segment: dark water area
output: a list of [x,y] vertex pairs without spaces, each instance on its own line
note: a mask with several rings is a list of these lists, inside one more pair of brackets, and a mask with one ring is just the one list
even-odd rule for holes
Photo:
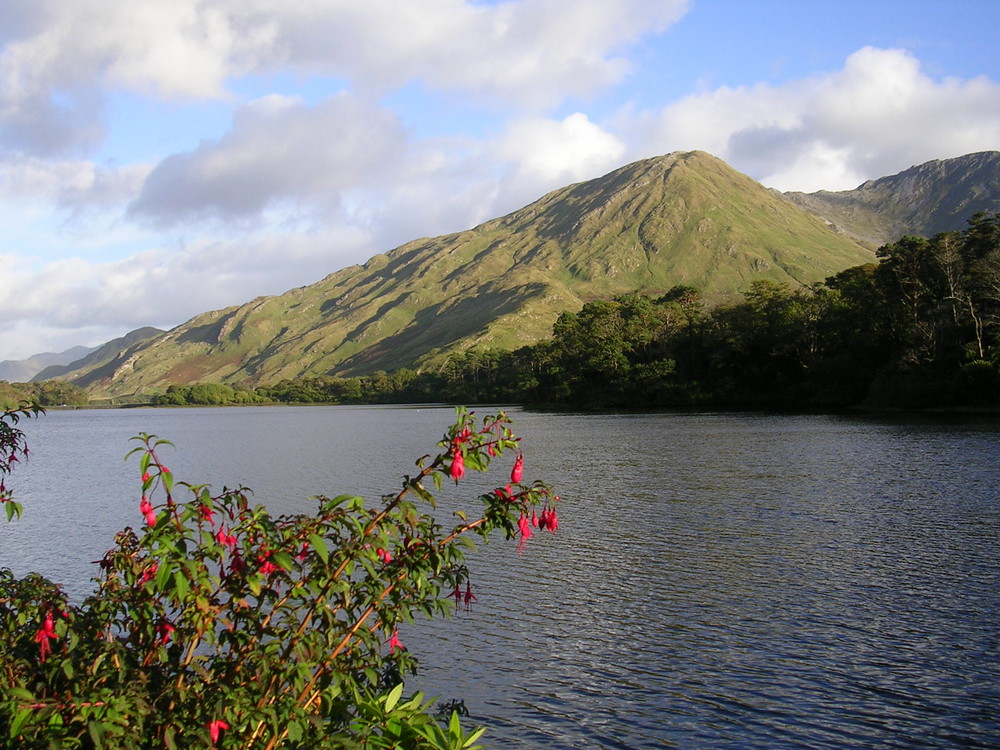
[[[525,448],[525,476],[553,482],[564,499],[558,535],[538,534],[518,556],[515,543],[497,538],[469,559],[478,604],[449,621],[419,622],[399,635],[425,665],[410,685],[446,699],[461,698],[471,713],[468,724],[487,723],[486,744],[500,748],[1000,748],[1000,424],[973,420],[735,414],[577,415],[511,411]],[[449,408],[319,407],[55,412],[26,424],[33,456],[9,481],[25,507],[24,519],[0,528],[0,562],[21,575],[35,569],[63,583],[79,599],[115,529],[138,522],[138,463],[122,461],[132,435],[144,430],[173,440],[162,456],[180,480],[253,487],[257,498],[280,512],[308,510],[310,494],[360,493],[371,499],[396,488],[417,457],[431,451],[453,416]],[[467,497],[498,482],[479,477],[462,485]]]

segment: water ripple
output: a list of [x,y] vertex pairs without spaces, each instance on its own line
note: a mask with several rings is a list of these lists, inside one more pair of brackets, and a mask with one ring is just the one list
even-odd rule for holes
[[[992,424],[851,418],[708,414],[607,416],[515,413],[532,475],[543,475],[567,498],[558,535],[532,540],[519,557],[512,541],[487,544],[470,560],[478,601],[475,609],[444,622],[419,622],[401,635],[425,665],[413,685],[445,699],[462,698],[493,746],[507,748],[987,748],[1000,746],[1000,450],[1000,431]],[[411,467],[366,457],[421,454],[439,436],[450,410],[334,409],[52,414],[31,426],[36,454],[22,473],[26,519],[0,531],[1,547],[19,573],[32,566],[84,590],[94,545],[135,516],[134,470],[118,469],[130,435],[143,430],[170,437],[179,445],[175,474],[221,484],[244,482],[281,508],[304,510],[288,498],[341,490],[377,495]],[[400,443],[390,449],[378,442],[392,431]],[[232,450],[223,457],[212,448],[224,443]],[[80,479],[93,492],[80,496]]]

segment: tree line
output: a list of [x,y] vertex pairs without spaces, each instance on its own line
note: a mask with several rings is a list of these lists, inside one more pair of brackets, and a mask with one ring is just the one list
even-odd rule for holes
[[253,391],[262,400],[284,403],[404,403],[409,402],[508,403],[571,408],[833,408],[861,405],[890,408],[1000,407],[1000,213],[973,215],[964,231],[945,232],[930,238],[906,236],[877,250],[875,262],[847,269],[810,288],[757,280],[738,302],[709,308],[698,289],[680,285],[661,295],[630,294],[586,303],[580,311],[560,314],[549,340],[513,351],[473,349],[456,355],[437,373],[402,370],[356,378],[320,377],[288,380]]
[[[1000,406],[1000,213],[973,215],[966,229],[928,237],[906,236],[877,250],[875,262],[850,268],[808,288],[757,280],[738,301],[709,308],[698,289],[679,285],[661,295],[631,294],[586,303],[580,311],[560,314],[550,339],[517,350],[473,349],[455,355],[438,371],[380,371],[361,377],[320,376],[291,379],[260,386],[216,384],[174,385],[152,399],[154,405],[220,405],[282,403],[366,404],[443,402],[462,403],[515,403],[556,408],[835,408],[859,405],[889,408],[975,408]],[[77,403],[87,395],[72,386],[28,383],[42,404]]]
[[0,381],[0,409],[7,410],[16,408],[23,403],[33,403],[44,407],[63,406],[83,406],[88,404],[89,398],[85,390],[68,382],[57,380],[49,380],[37,382],[24,382],[10,383],[6,381]]
[[811,288],[795,288],[769,281],[756,281],[738,302],[708,310],[696,288],[676,287],[660,297],[632,294],[587,303],[579,312],[560,315],[550,340],[513,352],[469,352],[454,359],[448,373],[451,397],[594,408],[627,407],[826,408],[860,405],[899,408],[1000,407],[1000,214],[973,215],[964,231],[945,232],[930,238],[906,236],[877,250],[877,261],[848,269]]

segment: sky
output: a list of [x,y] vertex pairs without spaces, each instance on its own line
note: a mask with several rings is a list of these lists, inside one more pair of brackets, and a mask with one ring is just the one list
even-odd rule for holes
[[0,361],[103,343],[144,325],[169,329],[197,314],[308,284],[413,239],[457,232],[520,208],[556,188],[600,176],[639,158],[697,149],[707,151],[768,186],[783,190],[844,190],[920,163],[1000,148],[1000,0],[320,0],[4,0],[0,5]]

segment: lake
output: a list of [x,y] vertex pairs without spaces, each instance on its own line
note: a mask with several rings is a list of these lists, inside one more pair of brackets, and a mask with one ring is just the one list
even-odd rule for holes
[[[549,480],[563,498],[558,535],[536,534],[519,557],[515,542],[496,539],[468,560],[479,601],[472,612],[400,630],[401,639],[425,664],[411,685],[445,699],[462,698],[471,714],[468,724],[488,723],[487,745],[499,748],[1000,748],[1000,424],[983,420],[724,414],[582,415],[511,411],[517,432],[524,437],[525,479]],[[450,408],[337,407],[58,411],[24,423],[32,455],[8,480],[26,510],[21,521],[0,527],[0,562],[21,575],[34,569],[62,583],[79,600],[115,530],[140,523],[138,461],[123,461],[131,435],[148,431],[175,442],[160,455],[179,480],[252,487],[258,500],[281,512],[307,510],[309,495],[350,492],[372,499],[397,488],[417,457],[432,451],[454,415]],[[507,461],[496,476],[462,483],[469,497],[505,478]]]

